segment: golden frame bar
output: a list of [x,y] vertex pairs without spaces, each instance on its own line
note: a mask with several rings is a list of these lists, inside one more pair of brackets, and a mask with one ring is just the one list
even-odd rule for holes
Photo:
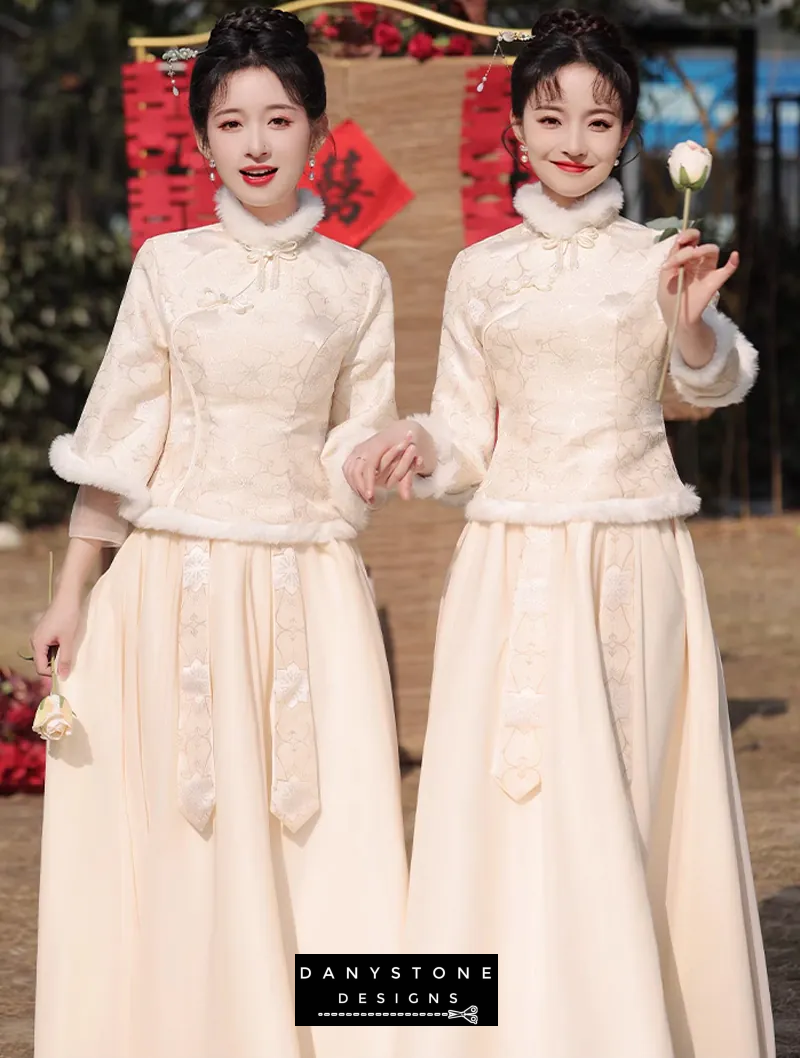
[[[436,12],[405,0],[376,0],[376,6],[394,10],[468,34],[497,38],[503,33],[515,32],[508,27],[497,27],[471,23]],[[208,32],[176,37],[135,37],[129,39],[128,44],[133,49],[136,61],[148,61],[150,50],[184,47],[200,47],[208,41]],[[350,5],[353,0],[326,0],[322,3],[318,0],[292,0],[279,6],[281,10],[291,13],[295,13],[333,4]]]

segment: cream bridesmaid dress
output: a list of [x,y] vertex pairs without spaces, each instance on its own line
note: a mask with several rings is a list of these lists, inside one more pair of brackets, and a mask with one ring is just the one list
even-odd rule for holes
[[[555,205],[536,187],[523,188],[515,201],[525,223],[464,251],[454,265],[448,286],[438,375],[430,416],[419,416],[436,441],[439,464],[418,492],[466,504],[467,523],[452,563],[439,617],[433,683],[416,818],[405,950],[416,953],[498,953],[499,1025],[418,1025],[402,1028],[398,1058],[773,1058],[775,1050],[764,956],[732,749],[724,683],[702,580],[683,518],[697,511],[699,499],[676,475],[656,395],[667,328],[655,302],[658,276],[670,243],[655,244],[655,232],[620,218],[621,190],[613,179],[568,211]],[[670,371],[682,397],[699,405],[722,406],[742,399],[756,376],[756,352],[727,318],[708,309],[718,346],[708,367],[694,371],[675,352]]]
[[223,189],[218,202],[220,224],[149,240],[137,257],[111,343],[75,435],[55,441],[51,457],[56,472],[82,486],[70,531],[122,545],[112,565],[90,594],[74,668],[62,686],[79,719],[71,738],[49,746],[43,835],[35,1058],[390,1058],[391,1030],[374,1026],[294,1027],[294,954],[397,952],[407,889],[395,727],[386,660],[368,577],[352,540],[368,513],[343,480],[342,463],[357,442],[394,419],[392,291],[379,262],[313,232],[323,212],[315,197],[303,195],[298,213],[279,225],[263,226]]

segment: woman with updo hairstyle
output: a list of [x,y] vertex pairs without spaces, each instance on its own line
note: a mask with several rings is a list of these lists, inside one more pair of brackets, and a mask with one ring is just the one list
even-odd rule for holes
[[[385,653],[368,576],[353,541],[372,505],[356,497],[343,473],[345,458],[357,443],[395,420],[392,296],[387,272],[376,259],[317,234],[323,202],[297,186],[327,134],[325,80],[299,19],[277,10],[251,8],[220,18],[193,68],[188,105],[216,193],[218,224],[149,238],[136,257],[113,335],[75,433],[54,440],[50,458],[57,474],[80,486],[55,599],[32,637],[37,666],[45,674],[52,655],[63,693],[77,714],[71,736],[49,745],[43,842],[35,1058],[391,1058],[391,1030],[373,1023],[295,1027],[294,954],[389,954],[397,950],[407,889],[395,726]],[[83,606],[83,589],[103,544],[120,549]]]
[[[402,492],[466,503],[467,524],[454,557],[440,611],[429,717],[415,826],[405,949],[409,952],[498,954],[498,1025],[479,1022],[402,1028],[400,1058],[771,1058],[775,1052],[762,942],[733,757],[724,685],[701,576],[684,519],[700,507],[695,492],[678,480],[657,394],[681,265],[687,276],[670,375],[683,401],[717,408],[742,400],[756,377],[756,350],[715,306],[716,294],[738,266],[736,253],[721,267],[717,246],[701,245],[697,230],[659,243],[657,232],[622,218],[623,191],[612,175],[632,129],[639,91],[636,61],[615,27],[599,15],[557,10],[539,18],[511,73],[511,124],[537,181],[517,191],[521,224],[464,250],[455,261],[447,287],[438,371],[430,414],[391,426],[355,450],[376,469],[396,465],[390,479]],[[395,445],[411,433],[402,457]]]

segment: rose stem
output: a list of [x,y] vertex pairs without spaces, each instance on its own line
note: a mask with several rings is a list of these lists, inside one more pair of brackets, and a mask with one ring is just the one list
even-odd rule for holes
[[[684,285],[684,266],[679,269],[676,302],[674,316],[668,339],[666,355],[663,362],[657,394],[657,401],[662,401],[666,378],[674,346],[680,315],[680,311]],[[682,226],[682,231],[686,231],[689,225],[691,189],[687,188],[684,194],[684,206]]]
[[[48,597],[48,605],[52,604],[53,596],[54,562],[54,554],[50,550],[49,555]],[[58,685],[57,664],[56,665],[57,654],[53,661],[51,669],[51,692],[55,694],[59,693]]]

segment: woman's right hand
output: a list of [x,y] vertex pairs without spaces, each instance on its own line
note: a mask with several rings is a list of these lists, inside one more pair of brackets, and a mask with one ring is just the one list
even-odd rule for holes
[[58,651],[58,675],[63,678],[70,673],[81,614],[80,599],[66,596],[56,597],[40,620],[31,638],[34,664],[40,676],[52,676],[52,668],[49,655],[53,647]]
[[431,474],[436,466],[435,448],[429,434],[417,422],[401,420],[384,429],[356,447],[344,463],[344,475],[353,490],[367,503],[373,503],[375,487],[396,488],[404,499],[410,498],[414,474]]

